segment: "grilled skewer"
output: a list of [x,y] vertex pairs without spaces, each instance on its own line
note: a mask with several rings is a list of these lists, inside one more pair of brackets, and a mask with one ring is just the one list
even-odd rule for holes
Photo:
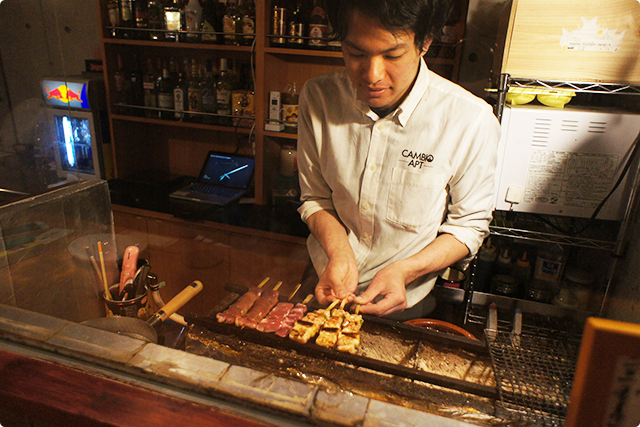
[[343,321],[347,312],[344,311],[344,307],[347,299],[343,299],[339,309],[334,309],[330,312],[330,316],[322,326],[316,339],[316,344],[325,347],[332,348],[337,344]]
[[307,311],[307,305],[313,298],[313,294],[309,294],[301,303],[296,304],[290,311],[284,319],[280,327],[275,334],[281,337],[286,337],[296,322],[304,317]]
[[262,294],[262,288],[268,281],[270,277],[266,277],[258,286],[251,288],[226,310],[215,315],[219,323],[235,323],[236,319],[246,314],[256,301]]
[[337,350],[355,354],[360,344],[360,330],[363,323],[362,317],[359,313],[359,304],[356,308],[355,313],[344,312],[346,313],[341,326],[341,330],[337,342]]
[[252,329],[255,329],[263,318],[268,315],[272,308],[277,304],[279,295],[278,288],[283,284],[280,280],[272,290],[267,290],[263,291],[261,296],[257,299],[249,311],[243,316],[235,318],[235,325],[239,327],[248,327]]
[[290,295],[287,302],[279,302],[269,313],[269,314],[260,321],[256,328],[260,332],[272,333],[277,331],[282,326],[290,311],[294,308],[294,304],[289,302],[297,292],[301,285],[302,284],[298,284],[295,289]]
[[329,317],[328,315],[336,304],[341,301],[335,300],[328,308],[316,310],[316,311],[307,313],[304,317],[296,322],[289,332],[289,338],[297,342],[305,344],[306,343],[317,334],[321,327]]

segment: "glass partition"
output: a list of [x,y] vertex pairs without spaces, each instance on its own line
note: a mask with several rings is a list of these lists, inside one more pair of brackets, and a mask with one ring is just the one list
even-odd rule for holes
[[71,182],[109,177],[110,151],[105,103],[103,76],[100,65],[100,44],[96,3],[91,1],[80,2],[45,0],[2,0],[0,4],[0,145],[0,205],[45,192]]

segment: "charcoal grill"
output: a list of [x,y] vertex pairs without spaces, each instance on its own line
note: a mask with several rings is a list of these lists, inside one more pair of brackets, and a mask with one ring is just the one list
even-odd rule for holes
[[[215,317],[216,313],[223,311],[248,289],[232,285],[227,285],[227,290],[232,292],[206,316],[192,315],[185,316],[185,320],[190,324],[201,326],[214,333],[235,337],[244,341],[277,349],[293,350],[299,354],[320,359],[329,359],[351,365],[370,369],[382,373],[424,382],[443,387],[492,399],[498,399],[498,393],[495,387],[485,385],[424,371],[419,369],[387,362],[356,354],[352,354],[325,347],[312,343],[303,344],[272,334],[263,333],[249,328],[240,328],[230,324],[219,323]],[[453,348],[461,348],[475,354],[488,356],[488,350],[484,342],[418,327],[413,326],[377,317],[364,315],[363,333],[373,327],[384,330],[393,335],[397,336],[399,340],[414,340],[418,342],[436,342],[440,345],[444,344]],[[308,310],[314,310],[321,307],[310,305]]]

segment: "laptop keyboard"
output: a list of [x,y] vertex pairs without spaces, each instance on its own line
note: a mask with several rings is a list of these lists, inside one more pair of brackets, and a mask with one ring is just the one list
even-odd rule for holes
[[221,187],[214,187],[206,185],[198,184],[190,186],[189,191],[193,192],[211,194],[222,196],[231,196],[237,194],[238,190],[225,188]]

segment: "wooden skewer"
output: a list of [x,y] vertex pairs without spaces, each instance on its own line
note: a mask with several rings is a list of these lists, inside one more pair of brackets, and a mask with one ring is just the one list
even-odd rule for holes
[[345,298],[341,301],[340,308],[342,310],[343,310],[346,304],[347,300],[347,298]]
[[261,283],[256,287],[261,288],[271,279],[269,277],[265,277]]
[[89,259],[97,276],[99,284],[100,283],[104,282],[103,281],[101,273],[94,256],[93,255],[88,245],[85,249],[87,253]]
[[341,300],[334,300],[325,310],[325,311],[330,312],[337,304],[341,302]]
[[276,282],[278,283],[274,286],[273,291],[277,291],[282,284],[282,281],[278,281],[280,282]]
[[105,266],[102,242],[99,241],[97,244],[98,245],[99,255],[101,266],[102,275],[103,283],[105,291],[105,298],[108,300],[113,300],[113,299],[108,288],[108,286]]
[[309,294],[301,303],[306,305],[314,298],[314,294]]
[[355,307],[355,314],[358,315],[360,311],[361,306],[358,303]]
[[301,286],[301,284],[298,284],[290,295],[289,294],[288,301],[290,301],[291,300],[300,288]]

